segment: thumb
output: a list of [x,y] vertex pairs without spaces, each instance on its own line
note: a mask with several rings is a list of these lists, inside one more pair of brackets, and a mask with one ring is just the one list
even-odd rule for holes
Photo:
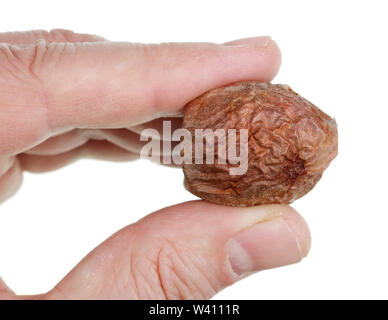
[[253,272],[299,262],[308,253],[310,245],[310,236],[308,228],[302,217],[290,207],[285,205],[270,205],[248,208],[237,208],[218,206],[202,201],[194,201],[163,209],[118,232],[92,252],[50,292],[45,296],[52,299],[198,299],[210,298],[219,291]]

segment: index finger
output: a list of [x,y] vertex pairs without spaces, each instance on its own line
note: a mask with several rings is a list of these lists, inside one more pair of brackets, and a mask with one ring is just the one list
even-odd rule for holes
[[0,141],[7,137],[8,143],[0,143],[0,154],[8,146],[12,146],[15,153],[41,141],[51,134],[75,128],[116,128],[125,127],[153,119],[161,115],[177,112],[188,102],[207,90],[240,80],[255,80],[270,81],[277,72],[280,64],[280,52],[276,44],[269,37],[259,37],[246,43],[240,41],[236,44],[219,45],[210,43],[168,43],[156,45],[152,44],[148,45],[129,43],[96,42],[92,43],[48,43],[41,41],[27,46],[0,45]]

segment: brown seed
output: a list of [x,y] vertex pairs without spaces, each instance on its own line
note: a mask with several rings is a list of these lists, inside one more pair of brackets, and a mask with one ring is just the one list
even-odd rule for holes
[[[337,154],[338,139],[336,122],[314,105],[291,90],[288,86],[254,81],[235,83],[231,85],[209,91],[187,104],[184,111],[183,127],[189,130],[193,137],[194,146],[195,129],[225,130],[225,144],[219,145],[216,137],[214,147],[214,163],[206,163],[206,143],[203,148],[203,156],[196,154],[193,145],[192,164],[183,163],[183,168],[185,179],[184,183],[187,190],[207,201],[219,204],[241,207],[274,203],[290,203],[309,192],[319,180],[323,172]],[[247,145],[248,160],[246,173],[232,175],[230,169],[243,166],[231,161],[228,150],[222,150],[234,138],[227,129],[237,129],[237,154],[243,137],[241,129],[246,129],[248,134]],[[202,160],[204,164],[199,164],[197,160]]]

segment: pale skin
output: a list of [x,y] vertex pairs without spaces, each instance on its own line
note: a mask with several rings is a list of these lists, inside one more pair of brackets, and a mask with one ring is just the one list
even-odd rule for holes
[[[269,37],[258,37],[238,40],[223,44],[201,43],[170,43],[155,45],[111,42],[93,35],[78,34],[64,30],[54,30],[50,32],[38,31],[0,34],[0,201],[4,201],[17,191],[21,184],[23,171],[42,172],[57,169],[83,157],[117,161],[137,160],[142,144],[138,136],[143,128],[161,128],[161,119],[167,117],[173,119],[173,129],[180,127],[182,110],[185,104],[205,91],[240,80],[255,80],[270,81],[278,71],[281,58],[278,46]],[[207,299],[239,280],[255,272],[298,262],[307,255],[310,247],[310,234],[304,219],[288,205],[270,205],[247,208],[224,207],[201,201],[193,201],[162,209],[119,231],[91,252],[49,292],[34,296],[17,296],[0,278],[0,299]]]

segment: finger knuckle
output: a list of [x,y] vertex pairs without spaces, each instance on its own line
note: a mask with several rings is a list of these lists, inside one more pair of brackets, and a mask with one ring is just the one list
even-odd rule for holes
[[[45,75],[50,75],[65,54],[70,54],[76,52],[76,44],[68,42],[53,42],[51,43],[44,39],[40,39],[30,44],[22,45],[15,45],[3,43],[0,43],[0,73],[2,70],[2,76],[9,74],[20,81],[21,79],[28,80],[34,80],[39,79]],[[64,37],[68,31],[63,31]]]
[[22,83],[29,83],[32,79],[30,72],[31,59],[33,55],[30,53],[29,46],[12,45],[4,43],[0,43],[0,80],[5,82],[8,86],[14,87],[16,83],[18,86]]
[[51,49],[44,40],[40,40],[34,43],[26,45],[22,45],[0,44],[0,87],[3,94],[0,94],[0,104],[5,105],[14,104],[17,102],[18,107],[30,106],[26,110],[30,112],[37,109],[41,110],[41,114],[46,118],[48,109],[48,103],[47,94],[43,79],[43,72],[47,65],[55,59],[55,53],[59,49],[54,45]]
[[137,268],[134,274],[137,289],[139,297],[152,296],[161,299],[207,299],[214,295],[217,291],[213,282],[206,273],[206,264],[200,258],[196,256],[187,248],[180,246],[169,240],[163,240],[157,250],[147,256],[145,264],[141,268]]
[[[0,107],[6,114],[18,116],[0,118],[0,135],[6,134],[8,139],[0,145],[0,154],[5,155],[12,155],[39,141],[46,138],[55,128],[54,120],[53,103],[58,76],[55,72],[65,51],[73,50],[73,44],[63,43],[53,43],[49,44],[44,40],[40,40],[34,43],[26,45],[15,45],[0,43]],[[20,139],[21,134],[24,138]]]

